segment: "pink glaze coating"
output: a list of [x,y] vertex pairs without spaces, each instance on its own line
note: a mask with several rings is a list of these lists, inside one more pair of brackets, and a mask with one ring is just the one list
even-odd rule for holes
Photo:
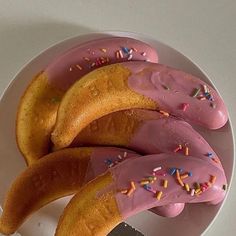
[[[165,154],[158,154],[133,158],[131,160],[127,160],[110,169],[110,171],[113,177],[113,187],[116,192],[116,200],[121,214],[124,220],[125,219],[142,211],[154,207],[175,203],[197,203],[206,202],[212,204],[216,204],[223,200],[226,193],[222,186],[226,184],[225,174],[223,170],[218,168],[212,163],[196,157],[179,155],[179,154]],[[183,170],[179,173],[192,173],[192,175],[182,181],[190,186],[190,190],[195,187],[195,183],[202,184],[211,181],[211,175],[216,177],[215,183],[214,181],[211,186],[198,195],[191,196],[190,192],[187,192],[183,186],[182,188],[176,179],[176,175],[170,175],[170,168],[175,168]],[[146,190],[140,185],[140,181],[148,176],[150,176],[156,167],[161,167],[167,176],[159,177],[153,184],[149,184],[155,192],[163,191],[162,197],[158,200],[155,193]],[[130,187],[130,181],[134,181],[136,189],[130,197],[120,192],[120,190],[129,189]],[[168,188],[163,187],[163,180],[168,180]]]
[[[142,110],[143,112],[139,114],[149,118],[149,120],[143,120],[133,134],[128,146],[129,148],[140,152],[144,154],[163,153],[174,153],[174,150],[181,144],[183,148],[176,153],[185,155],[185,148],[188,147],[189,151],[189,155],[194,156],[211,164],[222,170],[223,170],[220,160],[217,155],[205,139],[186,122],[172,117],[165,117],[159,113],[154,111]],[[96,175],[92,175],[92,177],[96,176],[104,172],[108,166],[104,161],[110,158],[113,162],[117,161],[117,157],[114,159],[107,154],[105,149],[96,149],[91,158],[91,163],[92,167],[91,169],[95,171]],[[159,208],[155,208],[151,210],[161,216],[173,217],[181,213],[184,207],[183,203],[177,203],[168,205]],[[99,158],[96,157],[103,157],[103,161]],[[207,154],[211,154],[209,158]],[[123,153],[118,154],[123,156]],[[129,157],[130,154],[126,156]]]
[[[93,70],[101,66],[130,60],[139,61],[150,61],[156,63],[158,62],[158,57],[155,49],[145,43],[138,40],[132,38],[122,37],[114,37],[110,37],[93,40],[79,45],[71,49],[55,59],[56,60],[52,61],[45,70],[50,84],[62,90],[66,91],[75,81],[79,79],[84,75]],[[117,54],[120,50],[121,54]]]
[[[208,143],[197,131],[193,129],[191,125],[184,121],[171,117],[166,118],[162,116],[162,119],[157,112],[151,111],[144,111],[148,114],[154,118],[149,120],[144,120],[138,128],[133,135],[128,146],[129,148],[140,152],[144,154],[169,153],[174,153],[175,150],[176,153],[185,155],[185,149],[188,148],[189,155],[203,159],[208,162],[213,164],[218,168],[222,169],[222,166],[220,162],[220,159]],[[177,151],[176,150],[180,144],[182,145],[182,149]],[[210,156],[207,158],[205,157]]]
[[[169,67],[164,65],[146,62],[127,62],[122,64],[133,72],[129,78],[128,83],[129,88],[141,94],[150,98],[158,103],[161,109],[175,116],[183,119],[188,122],[200,125],[210,129],[217,129],[225,125],[228,119],[228,113],[223,101],[217,92],[210,86],[205,83],[205,82],[194,76],[178,70]],[[201,89],[195,98],[193,95],[196,89]],[[210,93],[204,94],[204,88],[205,84]]]
[[[89,181],[102,174],[109,168],[110,168],[109,165],[108,161],[112,161],[110,162],[113,163],[112,167],[115,166],[121,162],[130,158],[132,158],[140,156],[140,155],[132,151],[120,148],[108,147],[102,148],[96,147],[98,148],[94,148],[90,158],[90,161],[89,165],[85,179],[85,183],[89,182]],[[180,203],[176,203],[178,204],[172,204],[159,207],[152,208],[151,211],[161,216],[166,217],[172,217],[176,216],[181,213],[184,207],[184,204]]]
[[153,212],[154,212],[154,213],[164,217],[172,218],[178,216],[184,209],[185,204],[183,203],[172,203],[174,204],[170,204],[162,206],[156,207],[149,210]]

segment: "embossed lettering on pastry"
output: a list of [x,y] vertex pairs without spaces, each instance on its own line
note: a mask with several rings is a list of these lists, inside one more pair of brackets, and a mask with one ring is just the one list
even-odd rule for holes
[[78,191],[81,186],[87,182],[108,169],[108,160],[114,163],[119,160],[118,155],[123,157],[125,152],[126,159],[139,155],[135,153],[124,149],[106,147],[108,148],[73,148],[61,150],[48,155],[38,161],[34,164],[30,166],[21,174],[16,178],[6,196],[4,205],[3,206],[3,213],[0,219],[0,232],[6,234],[13,234],[29,216],[36,211],[47,204],[59,198],[70,195]]
[[49,152],[50,142],[50,134],[55,123],[58,106],[64,94],[73,83],[89,72],[99,67],[109,64],[130,60],[146,60],[154,62],[158,61],[156,50],[145,43],[131,38],[121,37],[108,37],[87,42],[73,48],[56,58],[40,73],[34,78],[26,90],[19,104],[16,126],[16,133],[18,146],[28,164],[32,163]]
[[[163,152],[172,153],[180,144],[184,147],[177,152],[185,154],[185,142],[187,145],[190,154],[204,160],[208,152],[215,158],[208,158],[208,161],[213,163],[218,168],[222,168],[220,161],[215,152],[199,133],[197,133],[187,122],[170,117],[166,117],[159,113],[154,111],[142,110],[136,109],[134,110],[120,111],[104,117],[91,124],[79,136],[74,145],[82,144],[114,145],[120,145],[148,154]],[[42,179],[50,179],[44,175],[54,164],[56,169],[60,160],[60,165],[65,166],[75,159],[67,158],[67,156],[76,158],[76,160],[83,162],[89,161],[90,165],[85,164],[84,169],[87,165],[93,170],[90,178],[102,173],[108,168],[108,164],[104,164],[104,158],[112,159],[121,161],[116,157],[119,155],[125,159],[130,158],[131,154],[130,152],[124,157],[126,150],[120,149],[100,148],[83,148],[81,149],[69,149],[56,152],[45,157],[46,160],[40,160],[37,164],[30,167],[21,175],[16,180],[12,188],[22,189],[14,192],[14,194],[7,197],[8,206],[14,205],[19,194],[24,195],[24,202],[19,204],[18,210],[21,207],[29,210],[17,217],[22,220],[32,211],[29,209],[38,209],[38,201],[33,200],[35,195],[25,194],[19,191],[25,191],[25,186],[29,185],[27,181],[38,179],[38,175],[43,176]],[[53,182],[47,181],[48,186],[44,186],[47,190],[45,199],[51,199],[41,203],[40,208],[49,202],[66,195],[70,194],[81,186],[76,184],[71,187],[71,180],[66,176],[67,172],[59,172],[64,175],[59,177],[58,181],[62,179],[67,188],[50,198],[53,189],[48,190]],[[184,203],[177,203],[166,206],[153,209],[151,210],[158,214],[167,217],[173,217],[181,213],[184,207]],[[17,218],[16,208],[12,208],[6,207],[4,215],[8,213],[8,220],[11,219],[9,215],[13,214]],[[24,203],[34,202],[31,208],[26,208]],[[35,194],[38,190],[30,188],[30,192]],[[83,152],[90,150],[90,154],[83,156]],[[30,179],[21,176],[28,176],[30,172]],[[80,173],[74,176],[79,179]],[[89,168],[87,168],[86,173],[90,173]],[[57,158],[54,163],[52,158]],[[22,185],[17,188],[17,183]],[[6,220],[3,224],[7,225]]]
[[77,137],[73,140],[72,147],[84,146],[88,145],[117,146],[124,147],[138,152],[143,154],[172,153],[176,152],[177,153],[187,154],[201,158],[205,158],[209,152],[212,158],[208,158],[212,163],[221,168],[220,159],[217,154],[204,138],[188,123],[183,120],[177,119],[173,117],[167,117],[159,112],[141,109],[132,109],[112,113],[94,121],[81,131]]
[[123,63],[111,65],[96,70],[86,75],[69,89],[63,98],[59,108],[55,127],[51,137],[56,149],[59,149],[70,145],[75,137],[91,122],[103,116],[116,111],[134,108],[142,108],[154,110],[160,109],[165,114],[171,114],[192,123],[198,124],[208,128],[215,129],[222,127],[227,122],[228,114],[222,99],[214,89],[198,78],[184,72],[169,67],[164,65],[146,62],[127,62]]
[[[216,204],[223,200],[226,191],[222,188],[226,183],[226,178],[223,170],[218,168],[214,165],[199,158],[190,156],[187,159],[186,156],[175,154],[158,154],[148,156],[140,157],[128,160],[111,169],[103,175],[101,175],[86,185],[74,196],[65,209],[60,219],[56,232],[56,236],[67,236],[65,235],[77,236],[81,235],[86,236],[94,235],[99,236],[107,235],[115,226],[127,218],[151,207],[162,206],[168,203],[184,202],[185,203],[205,203]],[[150,187],[154,192],[148,191],[139,184],[142,179],[155,168],[161,166],[168,174],[163,178],[168,181],[168,187],[164,188],[161,181],[157,181]],[[176,174],[170,175],[174,167],[176,171],[182,169],[182,172],[191,172],[193,175],[182,180],[184,187],[181,187]],[[136,188],[132,188],[131,181],[132,180]],[[206,188],[202,187],[204,183],[208,183]],[[192,195],[192,189],[196,189],[194,195]],[[199,188],[195,183],[201,184]],[[123,192],[127,190],[129,194]]]
[[[76,138],[73,142],[72,146],[94,145],[111,146],[121,146],[138,151],[144,154],[163,153],[171,153],[188,154],[203,159],[208,155],[212,155],[208,160],[218,168],[222,169],[221,161],[217,154],[202,136],[189,124],[183,120],[179,120],[173,117],[167,117],[157,112],[153,111],[138,109],[134,109],[132,110],[128,110],[115,112],[96,120],[87,126]],[[184,208],[184,203],[176,203],[168,206],[155,208],[152,211],[160,215],[167,217],[174,217],[180,214]]]

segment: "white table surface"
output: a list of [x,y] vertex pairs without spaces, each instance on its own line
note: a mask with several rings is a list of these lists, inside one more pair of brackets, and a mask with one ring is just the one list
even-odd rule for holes
[[[83,33],[87,33],[95,31],[112,30],[132,31],[149,35],[177,49],[194,61],[209,75],[221,93],[228,107],[234,127],[234,133],[236,129],[236,111],[235,107],[236,97],[236,45],[236,0],[230,0],[108,0],[42,0],[38,1],[26,0],[0,0],[0,94],[19,69],[31,58],[52,44],[60,40]],[[229,236],[236,234],[236,188],[232,187],[227,200],[221,213],[211,228],[205,235],[209,236],[217,236],[223,234]],[[236,178],[235,176],[232,185],[236,185]]]

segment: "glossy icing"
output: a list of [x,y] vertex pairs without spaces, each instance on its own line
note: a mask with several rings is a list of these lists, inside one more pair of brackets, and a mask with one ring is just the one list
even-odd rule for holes
[[162,206],[156,207],[149,210],[153,212],[155,213],[159,213],[157,214],[164,217],[172,218],[178,216],[184,209],[185,204],[183,203],[172,203],[174,204],[170,204]]
[[[140,157],[140,155],[136,153],[126,149],[110,147],[102,148],[103,147],[99,148],[94,148],[90,158],[90,161],[86,176],[84,182],[86,183],[98,176],[102,174],[110,168],[115,166],[123,161],[137,157]],[[156,207],[150,210],[153,212],[161,216],[166,217],[173,217],[181,213],[184,207],[184,204],[178,203],[177,204],[173,204],[167,205],[160,207]],[[113,164],[111,166],[109,162]]]
[[89,72],[103,65],[105,65],[132,60],[150,61],[155,63],[158,62],[158,57],[155,49],[145,43],[135,39],[124,37],[109,37],[107,38],[97,39],[79,45],[71,49],[55,59],[56,60],[52,61],[45,70],[45,72],[48,76],[48,82],[55,87],[65,91],[77,80]]
[[[224,171],[211,163],[200,158],[189,156],[188,157],[176,154],[155,154],[157,155],[152,155],[134,158],[131,160],[127,160],[114,167],[109,170],[113,177],[113,186],[116,192],[116,198],[120,213],[125,220],[130,216],[147,209],[158,206],[163,206],[167,204],[178,203],[192,203],[205,202],[215,204],[223,200],[226,192],[223,189],[223,185],[226,184],[226,179]],[[211,181],[211,176],[215,176],[216,178],[215,182],[203,192],[198,195],[191,196],[190,192],[187,192],[184,188],[179,185],[175,175],[169,175],[171,168],[183,169],[180,173],[191,172],[193,175],[183,180],[183,182],[189,184],[190,189],[194,188],[194,183],[205,183]],[[152,184],[150,184],[154,191],[162,191],[163,194],[160,200],[157,199],[155,194],[146,190],[139,184],[141,180],[152,174],[154,168],[159,167],[168,174],[166,176],[160,177]],[[120,192],[120,190],[129,189],[130,187],[130,181],[135,181],[136,189],[130,197]],[[164,188],[162,184],[164,179],[168,181],[168,187]]]
[[[205,83],[205,82],[194,76],[178,70],[169,67],[165,65],[145,62],[127,62],[122,64],[133,72],[132,73],[128,80],[128,84],[129,88],[154,100],[160,105],[160,109],[165,111],[188,122],[201,125],[211,129],[217,129],[223,126],[228,121],[228,113],[223,101],[217,92],[210,86]],[[194,97],[193,95],[196,89],[200,89],[198,95]],[[204,87],[206,84],[206,89],[210,91],[204,95]]]
[[[189,155],[197,157],[203,159],[207,162],[211,163],[217,167],[223,169],[219,159],[214,151],[204,138],[196,131],[192,127],[191,125],[184,121],[172,117],[164,118],[145,120],[143,121],[133,135],[128,146],[132,149],[140,152],[145,154],[162,153],[174,153],[174,151],[178,146],[179,144],[182,145],[182,150],[179,150],[177,153],[185,155],[185,148],[188,147],[189,151]],[[154,114],[157,112],[150,111],[146,112],[153,113],[153,117],[158,117],[159,116]],[[208,153],[210,155],[207,159]]]

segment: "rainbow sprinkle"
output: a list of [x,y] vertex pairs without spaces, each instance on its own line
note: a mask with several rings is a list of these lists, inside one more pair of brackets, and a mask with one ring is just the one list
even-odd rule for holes
[[120,50],[118,51],[119,53],[120,58],[123,58],[124,57],[122,51]]
[[123,194],[127,194],[128,190],[121,190],[120,192]]
[[205,155],[208,157],[212,157],[213,155],[213,153],[209,152]]
[[156,193],[154,189],[150,186],[149,185],[145,185],[142,187],[146,190],[155,194]]
[[139,183],[142,185],[146,185],[149,184],[149,180],[143,180]]
[[156,172],[162,169],[160,166],[155,168],[154,167],[153,172]]
[[131,180],[130,185],[131,186],[127,193],[127,196],[130,197],[136,189],[136,187],[134,181],[132,181]]
[[215,109],[216,108],[216,104],[215,103],[211,103],[210,106]]
[[189,149],[186,145],[185,150],[185,156],[188,156],[189,154]]
[[104,53],[108,52],[107,51],[107,49],[103,48],[99,49]]
[[211,159],[216,163],[219,164],[220,162],[218,159],[214,158]]
[[141,55],[145,57],[146,56],[146,52],[142,52]]
[[168,187],[168,180],[165,179],[163,182],[163,187],[166,188]]
[[156,195],[157,200],[160,200],[162,196],[163,192],[162,191],[158,191],[157,190]]
[[190,188],[188,184],[186,182],[184,185],[186,191],[189,192],[190,190]]
[[131,60],[133,56],[131,55],[133,54],[129,54],[128,59],[129,60]]
[[165,116],[168,117],[169,117],[169,113],[162,110],[159,110],[159,114],[160,113]]
[[216,180],[216,176],[211,175],[210,178],[210,183],[214,184]]
[[180,106],[182,106],[182,110],[185,112],[189,106],[189,104],[188,103],[184,103]]
[[127,54],[128,54],[130,50],[126,47],[122,47],[122,51]]
[[193,93],[192,97],[197,97],[201,89],[197,88],[195,88]]
[[179,152],[177,151],[182,150],[182,145],[180,143],[178,146],[174,151],[175,152]]
[[78,64],[75,66],[80,70],[84,69]]
[[190,195],[193,196],[194,196],[195,192],[195,189],[191,189],[191,191]]
[[189,174],[187,173],[180,175],[181,180],[186,178],[189,177]]
[[176,171],[176,168],[170,168],[170,175],[174,175]]
[[87,57],[82,58],[86,61],[90,61],[91,60]]
[[128,198],[129,197],[133,194],[134,190],[133,188],[130,188],[127,193]]

